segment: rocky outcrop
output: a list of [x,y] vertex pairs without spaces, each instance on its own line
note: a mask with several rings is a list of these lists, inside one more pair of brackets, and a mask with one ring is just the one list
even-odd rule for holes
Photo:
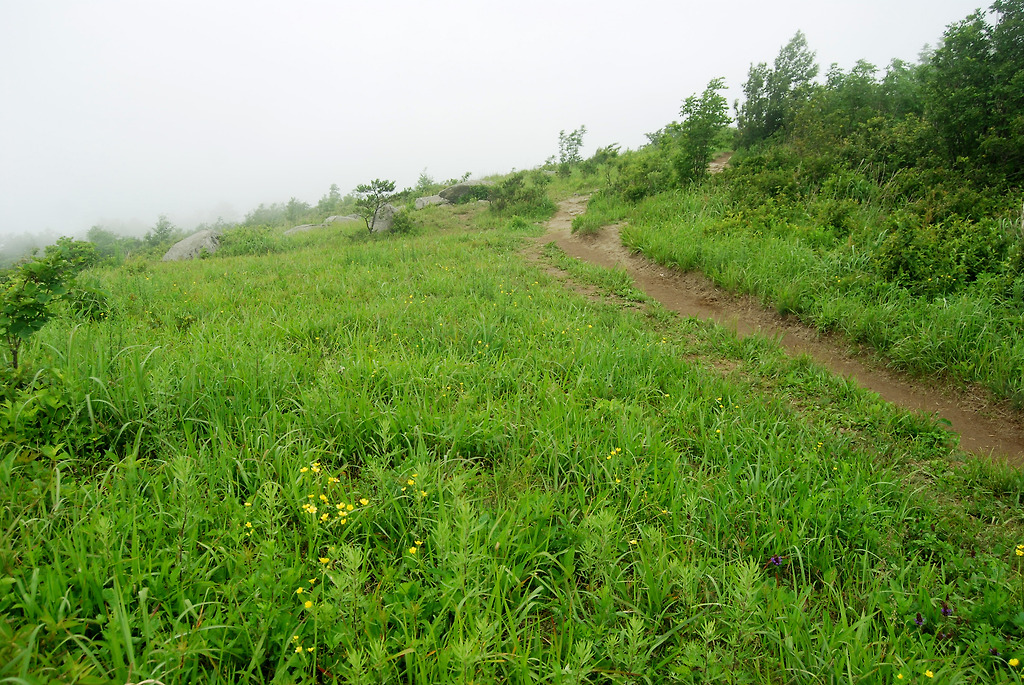
[[454,204],[471,194],[480,193],[480,186],[488,186],[492,183],[485,181],[469,181],[457,184],[440,191],[439,196],[445,200]]
[[198,232],[178,242],[167,251],[161,261],[177,261],[194,259],[200,256],[204,250],[210,254],[215,253],[219,247],[219,231],[212,229]]
[[448,204],[447,200],[439,195],[434,195],[430,196],[426,196],[418,198],[415,201],[414,206],[417,211],[428,206],[442,204]]
[[394,222],[394,217],[403,209],[390,204],[386,204],[379,209],[371,232],[378,233],[390,231]]
[[362,217],[357,214],[351,214],[349,215],[336,215],[327,217],[324,221],[322,225],[326,226],[332,223],[352,221],[360,220]]

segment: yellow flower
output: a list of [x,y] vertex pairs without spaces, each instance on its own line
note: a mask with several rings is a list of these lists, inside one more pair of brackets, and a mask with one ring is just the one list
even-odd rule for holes
[[246,522],[245,525],[246,528],[252,528],[252,526],[251,522]]
[[368,505],[369,504],[369,500],[366,498],[362,498],[361,500],[360,498],[360,503],[364,506]]
[[349,504],[345,506],[348,511],[352,511],[354,509],[354,505],[350,504]]
[[1017,556],[1024,556],[1024,549],[1017,548],[1015,552]]
[[307,601],[304,603],[304,607],[308,609],[312,607],[313,604],[312,601]]
[[1015,658],[1013,658],[1008,661],[1008,664],[1012,667],[1017,667],[1020,663],[1019,659]]
[[305,473],[309,471],[310,470],[306,467],[302,467],[301,469],[300,467],[300,473]]
[[328,482],[331,483],[337,483],[341,481],[337,477],[329,477]]
[[303,648],[301,645],[297,645],[295,649],[295,653],[301,653],[303,652]]
[[319,497],[319,499],[325,502],[329,500],[328,499],[326,495],[322,494]]
[[901,673],[897,675],[897,679],[899,680],[903,680],[904,679],[904,675]]
[[330,559],[326,557],[320,557],[318,558],[321,564],[328,564],[330,561]]
[[312,579],[309,579],[309,583],[312,585],[316,583],[318,579],[314,578],[310,578]]
[[929,678],[933,678],[934,677],[934,673],[930,670],[926,670],[924,674],[925,676]]
[[408,487],[409,486],[411,486],[415,485],[415,481],[411,479],[410,478],[407,482]]
[[422,541],[416,539],[415,543],[418,547],[419,546],[423,544]]
[[329,514],[325,512],[325,513],[322,514],[320,518],[323,521],[327,521],[329,518]]
[[629,542],[629,544],[633,545],[637,545],[638,543],[637,539],[631,539]]
[[408,550],[410,554],[416,554],[418,549],[417,547],[412,547]]
[[245,501],[244,506],[249,507],[253,506],[251,502],[246,502]]
[[304,587],[300,587],[294,592],[297,594],[302,594],[305,590],[305,588]]

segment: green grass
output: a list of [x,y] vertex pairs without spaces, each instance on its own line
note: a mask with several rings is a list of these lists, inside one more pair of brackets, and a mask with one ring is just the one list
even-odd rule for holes
[[900,673],[919,683],[930,669],[938,682],[1018,682],[1022,621],[1020,476],[979,462],[959,463],[946,434],[930,420],[900,412],[804,360],[789,360],[770,339],[737,340],[717,326],[669,315],[640,298],[624,273],[584,266],[548,248],[546,260],[614,297],[598,302],[575,296],[517,252],[530,227],[474,209],[437,207],[417,213],[417,236],[383,238],[333,231],[309,232],[285,253],[131,267],[99,274],[111,294],[109,317],[95,322],[62,315],[26,347],[25,360],[39,375],[1,407],[0,490],[0,680],[13,683],[186,682],[890,682]]
[[723,188],[711,185],[665,194],[647,200],[630,213],[628,226],[622,230],[623,242],[653,260],[685,270],[699,269],[724,289],[760,296],[765,304],[784,314],[794,314],[825,331],[837,331],[882,353],[898,368],[929,375],[942,374],[959,382],[978,382],[991,390],[994,395],[1020,406],[1024,401],[1024,337],[1019,312],[1003,306],[984,278],[946,296],[922,297],[879,279],[872,269],[869,250],[850,242],[829,247],[834,241],[812,225],[762,225],[759,218],[738,216],[726,201]]

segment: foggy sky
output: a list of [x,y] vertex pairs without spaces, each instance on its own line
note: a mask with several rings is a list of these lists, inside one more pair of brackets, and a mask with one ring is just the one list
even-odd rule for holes
[[236,220],[260,203],[284,202],[293,196],[313,204],[336,182],[344,193],[373,178],[388,178],[410,187],[424,168],[438,181],[470,171],[475,176],[533,167],[557,152],[558,132],[586,125],[585,154],[613,142],[633,149],[647,142],[643,135],[679,118],[680,103],[716,76],[726,77],[730,104],[739,94],[751,62],[770,62],[797,30],[803,30],[824,74],[833,61],[847,70],[862,57],[883,70],[893,57],[914,62],[925,43],[938,44],[946,26],[984,5],[970,0],[866,0],[855,2],[734,0],[730,2],[521,0],[517,2],[338,0],[258,1],[0,0],[0,234],[45,231],[81,235],[93,224],[151,226],[162,212],[183,228],[214,219]]

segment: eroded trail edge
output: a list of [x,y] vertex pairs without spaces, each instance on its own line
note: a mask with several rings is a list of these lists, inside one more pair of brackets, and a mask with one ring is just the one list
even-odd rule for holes
[[545,224],[547,230],[541,241],[545,243],[553,242],[569,256],[609,268],[622,267],[629,273],[638,288],[670,310],[682,315],[712,320],[735,331],[741,337],[757,334],[775,338],[790,355],[806,354],[835,373],[852,379],[860,386],[875,392],[888,402],[915,411],[934,415],[949,422],[953,431],[959,434],[961,447],[968,452],[1008,461],[1018,467],[1024,466],[1024,427],[1016,416],[994,416],[995,409],[983,400],[934,387],[903,374],[873,365],[852,351],[844,341],[821,336],[817,330],[764,309],[752,298],[735,296],[720,289],[699,272],[684,273],[653,263],[622,246],[617,226],[604,227],[597,236],[578,236],[571,233],[572,218],[586,210],[587,196],[574,196],[560,203],[557,214]]

